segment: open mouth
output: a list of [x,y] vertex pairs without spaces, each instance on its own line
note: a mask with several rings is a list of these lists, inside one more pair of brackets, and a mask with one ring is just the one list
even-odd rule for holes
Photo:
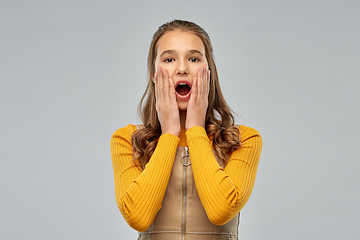
[[185,96],[190,92],[191,88],[188,83],[184,82],[180,82],[176,87],[176,89],[175,89],[178,94],[182,96]]

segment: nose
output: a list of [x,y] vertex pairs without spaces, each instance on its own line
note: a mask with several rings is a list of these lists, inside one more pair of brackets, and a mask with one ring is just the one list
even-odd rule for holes
[[187,67],[186,64],[181,61],[178,66],[176,72],[177,75],[187,75],[189,72]]

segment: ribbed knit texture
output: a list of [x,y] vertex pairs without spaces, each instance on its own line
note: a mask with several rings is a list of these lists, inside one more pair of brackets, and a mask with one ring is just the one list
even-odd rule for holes
[[259,133],[255,130],[241,125],[239,128],[241,136],[241,147],[234,152],[230,157],[224,169],[219,166],[213,154],[210,141],[207,136],[205,129],[201,127],[193,127],[186,132],[187,139],[194,178],[199,197],[210,221],[216,225],[223,225],[229,221],[243,208],[250,196],[255,182],[256,173],[262,147],[262,140]]
[[163,199],[169,179],[173,164],[178,144],[180,139],[176,136],[169,134],[163,134],[159,139],[158,144],[149,162],[142,172],[140,164],[134,164],[133,161],[131,139],[131,135],[137,128],[132,125],[128,125],[127,127],[117,130],[113,135],[111,139],[111,153],[112,157],[115,182],[115,193],[118,206],[123,216],[130,226],[139,231],[145,231],[152,223],[161,206],[161,203]]
[[178,145],[184,145],[188,144],[195,183],[202,204],[211,222],[217,225],[221,225],[231,220],[243,207],[249,198],[254,185],[262,144],[261,137],[257,131],[251,128],[243,126],[239,127],[241,135],[241,147],[232,154],[225,168],[221,168],[214,157],[210,141],[207,136],[205,129],[201,127],[193,127],[179,137],[169,134],[161,135],[156,148],[149,162],[143,171],[139,162],[134,163],[132,155],[131,134],[136,130],[136,126],[128,124],[125,128],[118,129],[111,138],[111,152],[114,172],[116,201],[123,216],[129,225],[137,231],[145,231],[152,223],[161,205],[168,183]]

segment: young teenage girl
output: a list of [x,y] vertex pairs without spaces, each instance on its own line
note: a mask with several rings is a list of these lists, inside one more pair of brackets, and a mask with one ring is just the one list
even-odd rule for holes
[[249,198],[253,188],[262,145],[261,137],[257,131],[249,127],[234,125],[234,118],[221,92],[211,43],[208,34],[200,27],[194,23],[181,20],[175,20],[159,27],[151,42],[148,58],[148,85],[140,103],[140,113],[143,124],[136,126],[130,124],[116,131],[111,138],[111,150],[114,172],[116,201],[123,216],[129,225],[139,232],[139,239],[169,240],[178,239],[196,240],[219,239],[238,239],[239,214]]

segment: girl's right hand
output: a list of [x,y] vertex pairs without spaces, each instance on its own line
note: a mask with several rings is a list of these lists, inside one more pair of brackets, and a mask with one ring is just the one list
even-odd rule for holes
[[170,79],[166,70],[161,68],[162,67],[157,67],[157,71],[154,76],[155,89],[156,103],[156,109],[157,113],[161,126],[162,134],[169,133],[174,135],[179,136],[181,129],[179,112],[178,105],[176,99],[175,88],[172,79]]

